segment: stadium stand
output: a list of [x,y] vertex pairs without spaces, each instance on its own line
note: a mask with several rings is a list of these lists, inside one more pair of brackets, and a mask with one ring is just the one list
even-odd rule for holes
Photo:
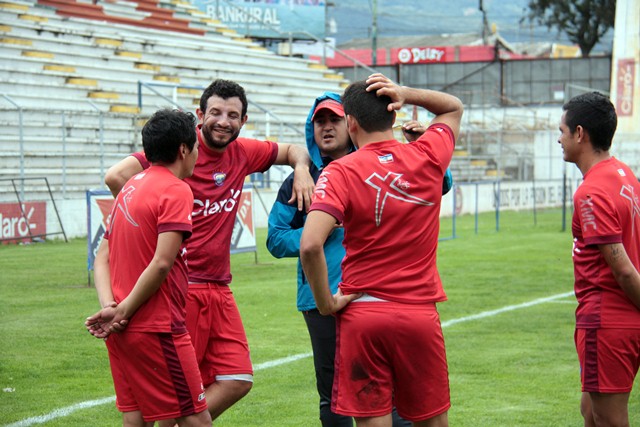
[[146,117],[159,108],[177,106],[188,111],[196,110],[202,88],[217,78],[231,79],[244,85],[249,101],[249,122],[242,135],[303,144],[302,132],[311,99],[324,90],[341,92],[347,83],[343,76],[319,64],[298,58],[279,56],[209,18],[191,4],[177,0],[93,0],[0,0],[0,124],[5,130],[0,137],[0,201],[13,197],[13,190],[1,179],[40,176],[47,176],[55,197],[84,197],[85,189],[101,187],[104,169],[140,146],[139,131]]

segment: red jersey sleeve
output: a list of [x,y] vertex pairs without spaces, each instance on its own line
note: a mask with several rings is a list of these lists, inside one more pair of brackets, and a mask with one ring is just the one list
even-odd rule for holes
[[151,165],[149,161],[147,160],[145,155],[143,151],[139,151],[141,152],[132,153],[131,155],[139,161],[143,169],[148,169]]
[[345,177],[340,168],[334,164],[329,164],[323,171],[317,181],[312,203],[309,211],[317,210],[325,212],[335,217],[338,223],[342,223],[347,207],[347,188]]
[[422,148],[423,152],[430,154],[432,158],[436,158],[440,160],[440,164],[442,168],[443,173],[450,163],[455,145],[454,133],[448,125],[441,123],[434,123],[413,143]]
[[271,141],[263,141],[254,139],[238,138],[237,142],[238,142],[246,154],[246,158],[248,159],[248,165],[249,173],[260,172],[264,172],[272,166],[276,160],[278,152],[278,144]]
[[192,233],[192,221],[191,216],[193,205],[193,195],[189,186],[181,180],[168,186],[164,190],[159,200],[158,223],[158,233],[173,231],[182,231],[185,239],[190,237]]
[[576,191],[574,198],[575,206],[578,211],[577,216],[585,244],[592,245],[618,243],[622,243],[622,228],[619,222],[617,212],[614,204],[609,195],[593,186],[582,184]]

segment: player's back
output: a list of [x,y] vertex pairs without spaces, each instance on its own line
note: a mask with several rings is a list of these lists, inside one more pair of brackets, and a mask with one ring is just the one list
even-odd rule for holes
[[612,157],[596,164],[585,174],[584,181],[577,189],[574,196],[575,209],[572,227],[575,238],[573,255],[575,282],[575,290],[579,305],[576,312],[578,327],[640,327],[640,311],[633,305],[617,282],[600,251],[599,246],[603,244],[622,243],[629,258],[636,268],[640,270],[640,205],[638,199],[640,192],[640,183],[627,165]]
[[363,291],[381,298],[403,302],[432,302],[446,299],[436,267],[436,256],[439,228],[439,217],[442,194],[442,181],[449,157],[446,153],[433,155],[426,154],[419,144],[402,144],[394,140],[369,144],[351,155],[339,160],[339,170],[335,172],[344,174],[348,204],[345,210],[344,222],[347,253],[343,263],[343,288],[354,292]]
[[[193,201],[190,188],[186,183],[176,177],[166,168],[158,166],[152,167],[132,177],[125,185],[115,200],[107,233],[109,244],[109,260],[113,293],[116,302],[120,302],[130,293],[140,276],[150,263],[154,256],[158,241],[158,234],[164,231],[179,231],[191,235],[191,223],[189,218]],[[183,324],[177,325],[175,321],[184,322],[183,315],[174,311],[184,307],[184,297],[187,285],[187,275],[186,264],[180,251],[165,281],[170,287],[163,286],[144,304],[138,310],[128,326],[129,330],[168,332],[184,328]]]

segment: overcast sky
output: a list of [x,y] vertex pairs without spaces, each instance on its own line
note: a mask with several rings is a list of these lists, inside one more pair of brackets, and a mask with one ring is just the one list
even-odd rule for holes
[[[482,33],[482,13],[478,8],[480,0],[377,0],[378,20],[377,18],[378,37],[388,36],[469,32]],[[568,43],[566,37],[558,35],[555,29],[530,25],[528,20],[520,23],[521,18],[526,16],[528,0],[483,0],[488,22],[495,23],[500,34],[509,42],[557,42]],[[327,17],[335,21],[337,32],[328,36],[336,38],[338,44],[354,38],[370,38],[371,32],[374,0],[332,0],[335,5],[328,8]],[[611,50],[613,31],[609,30],[596,50]]]

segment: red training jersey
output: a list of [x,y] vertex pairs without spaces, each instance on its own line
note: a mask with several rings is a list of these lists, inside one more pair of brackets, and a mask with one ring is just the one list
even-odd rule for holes
[[[274,163],[278,152],[278,145],[274,142],[243,138],[238,138],[227,146],[225,151],[221,153],[213,151],[207,147],[202,137],[199,124],[197,133],[199,142],[199,154],[192,176],[184,180],[192,189],[194,198],[193,213],[193,235],[187,243],[189,258],[189,282],[215,282],[221,284],[231,283],[230,260],[230,245],[241,194],[246,176],[255,172],[264,172]],[[145,168],[148,164],[141,153],[134,154]]]
[[581,328],[640,328],[640,311],[630,300],[616,281],[597,245],[602,244],[622,243],[631,261],[636,269],[640,269],[640,204],[638,198],[640,194],[640,186],[636,177],[629,167],[612,156],[611,158],[596,164],[585,174],[583,183],[578,187],[574,195],[574,211],[572,225],[572,231],[574,239],[573,256],[575,282],[574,286],[578,304],[576,312],[576,327]]
[[444,301],[446,297],[436,265],[436,254],[439,230],[439,219],[443,177],[451,159],[454,147],[454,137],[450,128],[443,124],[433,124],[417,141],[407,144],[392,140],[371,143],[351,154],[329,164],[318,179],[311,210],[321,210],[335,217],[337,222],[344,225],[346,255],[342,263],[342,281],[339,288],[346,294],[361,292],[387,300],[405,303],[420,303]]
[[[148,169],[132,177],[125,185],[114,202],[107,231],[104,236],[109,242],[109,260],[112,289],[115,301],[119,303],[130,293],[140,276],[154,257],[159,233],[176,231],[184,233],[185,238],[190,237],[192,228],[191,215],[193,197],[189,186],[166,168],[161,166],[153,166]],[[185,319],[185,298],[188,284],[187,278],[186,255],[183,244],[169,273],[157,292],[141,305],[130,320],[127,330],[138,332],[159,332],[182,333],[186,332]]]

